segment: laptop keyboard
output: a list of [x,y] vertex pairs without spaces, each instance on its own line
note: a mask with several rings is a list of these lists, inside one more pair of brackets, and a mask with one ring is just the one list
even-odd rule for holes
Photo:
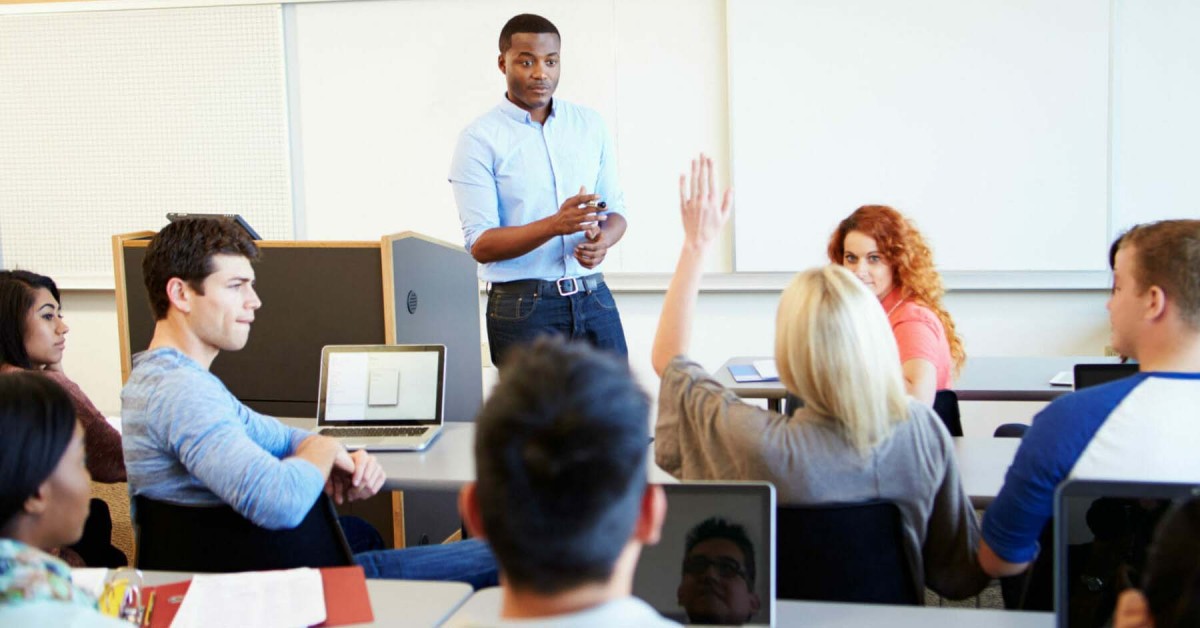
[[367,427],[347,427],[343,428],[327,428],[320,430],[319,434],[332,437],[410,437],[421,436],[428,431],[429,427],[381,427],[377,428]]

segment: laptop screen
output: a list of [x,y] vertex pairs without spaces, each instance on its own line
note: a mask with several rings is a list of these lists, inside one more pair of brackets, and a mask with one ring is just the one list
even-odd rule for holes
[[[764,482],[690,483],[662,485],[668,497],[667,513],[659,543],[643,548],[634,579],[633,592],[664,616],[682,623],[735,625],[744,624],[772,625],[774,621],[775,498],[773,485]],[[698,540],[688,552],[689,535]]]
[[1173,504],[1200,494],[1200,485],[1184,484],[1070,480],[1059,487],[1055,508],[1056,595],[1055,606],[1060,627],[1085,628],[1110,626],[1118,594],[1127,587],[1140,587],[1148,548],[1160,520]]
[[1074,369],[1074,389],[1078,390],[1131,376],[1138,372],[1139,366],[1135,363],[1123,363],[1121,364],[1075,364]]
[[373,346],[328,346],[323,349],[318,414],[319,423],[323,425],[368,425],[406,423],[435,423],[441,421],[444,381],[445,346],[439,345],[377,345]]

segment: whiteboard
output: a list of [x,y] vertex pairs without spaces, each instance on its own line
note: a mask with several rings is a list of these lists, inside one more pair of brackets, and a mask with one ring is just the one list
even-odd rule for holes
[[1172,218],[1195,218],[1200,215],[1200,152],[1196,152],[1200,142],[1200,39],[1195,34],[1200,21],[1200,3],[1193,0],[1145,0],[1136,2],[1117,2],[1114,7],[1112,206],[1112,227],[1114,236],[1136,223]]
[[111,235],[161,227],[168,212],[240,213],[266,238],[289,238],[293,225],[281,11],[278,5],[0,15],[0,214],[0,247],[5,267],[21,267],[49,275],[67,287],[113,287]]
[[933,246],[940,269],[955,271],[1103,271],[1108,241],[1109,3],[1092,0],[913,0],[740,0],[728,3],[732,155],[738,200],[735,228],[735,268],[739,271],[790,271],[826,261],[826,241],[838,222],[861,204],[890,204],[914,219]]
[[558,2],[515,3],[486,0],[366,0],[292,5],[289,36],[294,62],[295,117],[303,161],[299,171],[304,204],[303,237],[323,239],[376,239],[385,234],[411,230],[451,242],[464,242],[447,174],[459,133],[474,119],[499,104],[506,89],[504,76],[497,67],[499,30],[508,19],[519,12],[536,12],[552,20],[563,34],[563,72],[556,96],[594,108],[612,125],[615,115],[614,28],[610,2],[572,2],[568,11]]

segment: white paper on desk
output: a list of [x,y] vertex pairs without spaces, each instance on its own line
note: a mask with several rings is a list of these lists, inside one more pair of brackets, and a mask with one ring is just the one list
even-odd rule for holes
[[299,569],[225,574],[198,574],[194,576],[172,624],[172,628],[196,628],[212,626],[241,627],[293,627],[310,626],[324,622],[326,615],[322,580],[319,570],[308,568]]
[[1055,386],[1074,386],[1073,371],[1061,371],[1049,380],[1049,384]]
[[779,376],[775,362],[773,359],[766,359],[762,360],[757,360],[753,361],[753,365],[763,379],[764,380],[778,380]]
[[70,570],[72,583],[77,587],[89,593],[95,598],[99,598],[103,590],[105,582],[108,572],[108,568],[94,568],[74,567]]

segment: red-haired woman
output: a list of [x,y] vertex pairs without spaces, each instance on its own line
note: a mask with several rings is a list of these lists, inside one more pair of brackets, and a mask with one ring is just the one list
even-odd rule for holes
[[940,301],[945,289],[934,266],[932,252],[919,232],[906,218],[890,206],[868,205],[859,208],[839,224],[828,245],[828,254],[831,261],[852,271],[880,300],[897,341],[907,390],[911,396],[932,405],[936,391],[950,388],[955,374],[965,360],[965,352],[952,320]]

